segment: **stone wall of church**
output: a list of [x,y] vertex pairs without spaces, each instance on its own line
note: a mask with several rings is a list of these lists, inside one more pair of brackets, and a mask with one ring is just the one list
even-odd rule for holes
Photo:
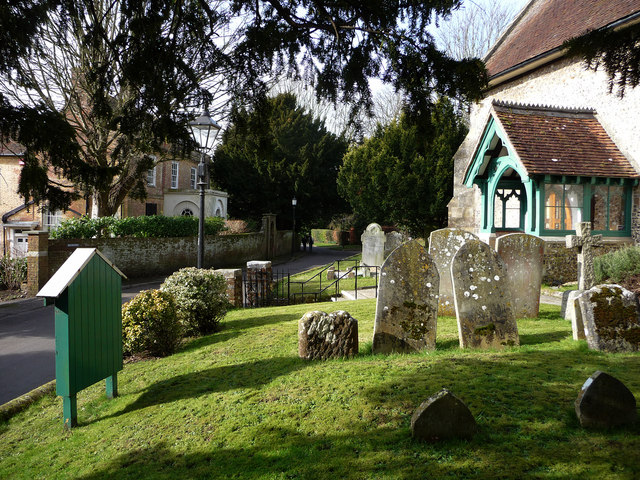
[[[470,131],[454,158],[455,165],[454,176],[454,197],[449,204],[449,226],[462,228],[478,233],[480,226],[479,210],[480,196],[478,188],[468,189],[462,184],[464,173],[488,119],[492,99],[526,104],[547,105],[565,107],[587,107],[596,109],[598,119],[612,139],[640,173],[640,87],[634,89],[628,88],[622,99],[615,93],[609,93],[607,75],[603,72],[586,70],[580,61],[562,59],[533,72],[492,89],[484,100],[473,106],[470,116]],[[633,194],[633,215],[632,224],[634,241],[640,242],[640,186]]]

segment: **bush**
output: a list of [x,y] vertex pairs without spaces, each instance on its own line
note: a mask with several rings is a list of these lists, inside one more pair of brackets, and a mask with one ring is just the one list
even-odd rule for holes
[[[64,220],[51,234],[51,238],[67,239],[72,238],[91,238],[103,236],[153,238],[193,236],[198,235],[198,219],[194,217],[170,217],[159,215],[155,216],[126,217],[121,219],[110,217],[90,218],[86,216]],[[210,217],[205,219],[205,235],[215,235],[222,231],[225,227],[224,219],[217,217]]]
[[200,269],[193,267],[189,267],[179,270],[166,279],[160,288],[164,291],[170,292],[176,299],[179,317],[188,334],[197,335],[203,335],[211,333],[217,330],[219,323],[226,313],[229,307],[229,303],[226,296],[226,281],[223,276],[217,274],[211,269]]
[[169,292],[158,290],[147,290],[141,292],[130,301],[124,304],[122,308],[123,340],[123,351],[129,354],[147,351],[156,356],[166,356],[172,354],[177,347],[182,337],[183,329],[178,317],[175,299]]
[[609,280],[619,284],[631,275],[640,274],[640,247],[629,246],[616,251],[610,252],[594,259],[594,267],[596,284]]
[[21,286],[27,279],[27,258],[11,258],[7,255],[0,257],[0,288],[4,288],[10,290],[19,290]]

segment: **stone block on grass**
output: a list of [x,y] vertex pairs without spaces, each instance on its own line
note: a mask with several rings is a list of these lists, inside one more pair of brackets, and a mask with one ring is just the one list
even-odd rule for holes
[[310,360],[323,360],[334,358],[352,357],[358,353],[358,322],[345,311],[337,311],[329,314],[319,311],[308,312],[299,320],[298,329],[298,341],[299,357]]

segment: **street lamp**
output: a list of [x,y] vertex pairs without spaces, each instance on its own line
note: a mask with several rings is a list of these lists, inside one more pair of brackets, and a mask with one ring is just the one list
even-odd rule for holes
[[291,201],[292,209],[293,226],[292,231],[293,235],[292,236],[292,254],[295,253],[296,249],[295,250],[296,242],[296,238],[295,217],[295,208],[297,204],[297,200],[295,196],[294,196]]
[[197,179],[197,185],[199,189],[200,201],[198,241],[197,268],[203,268],[204,256],[204,234],[205,212],[205,198],[206,178],[207,170],[205,160],[205,155],[211,151],[217,135],[221,128],[210,116],[206,109],[202,115],[189,123],[192,135],[199,148],[201,155],[198,166]]

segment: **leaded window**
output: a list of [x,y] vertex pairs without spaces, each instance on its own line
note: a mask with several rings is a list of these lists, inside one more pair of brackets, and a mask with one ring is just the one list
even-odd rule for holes
[[545,228],[548,230],[576,230],[578,225],[582,221],[583,195],[584,186],[581,185],[545,184]]

